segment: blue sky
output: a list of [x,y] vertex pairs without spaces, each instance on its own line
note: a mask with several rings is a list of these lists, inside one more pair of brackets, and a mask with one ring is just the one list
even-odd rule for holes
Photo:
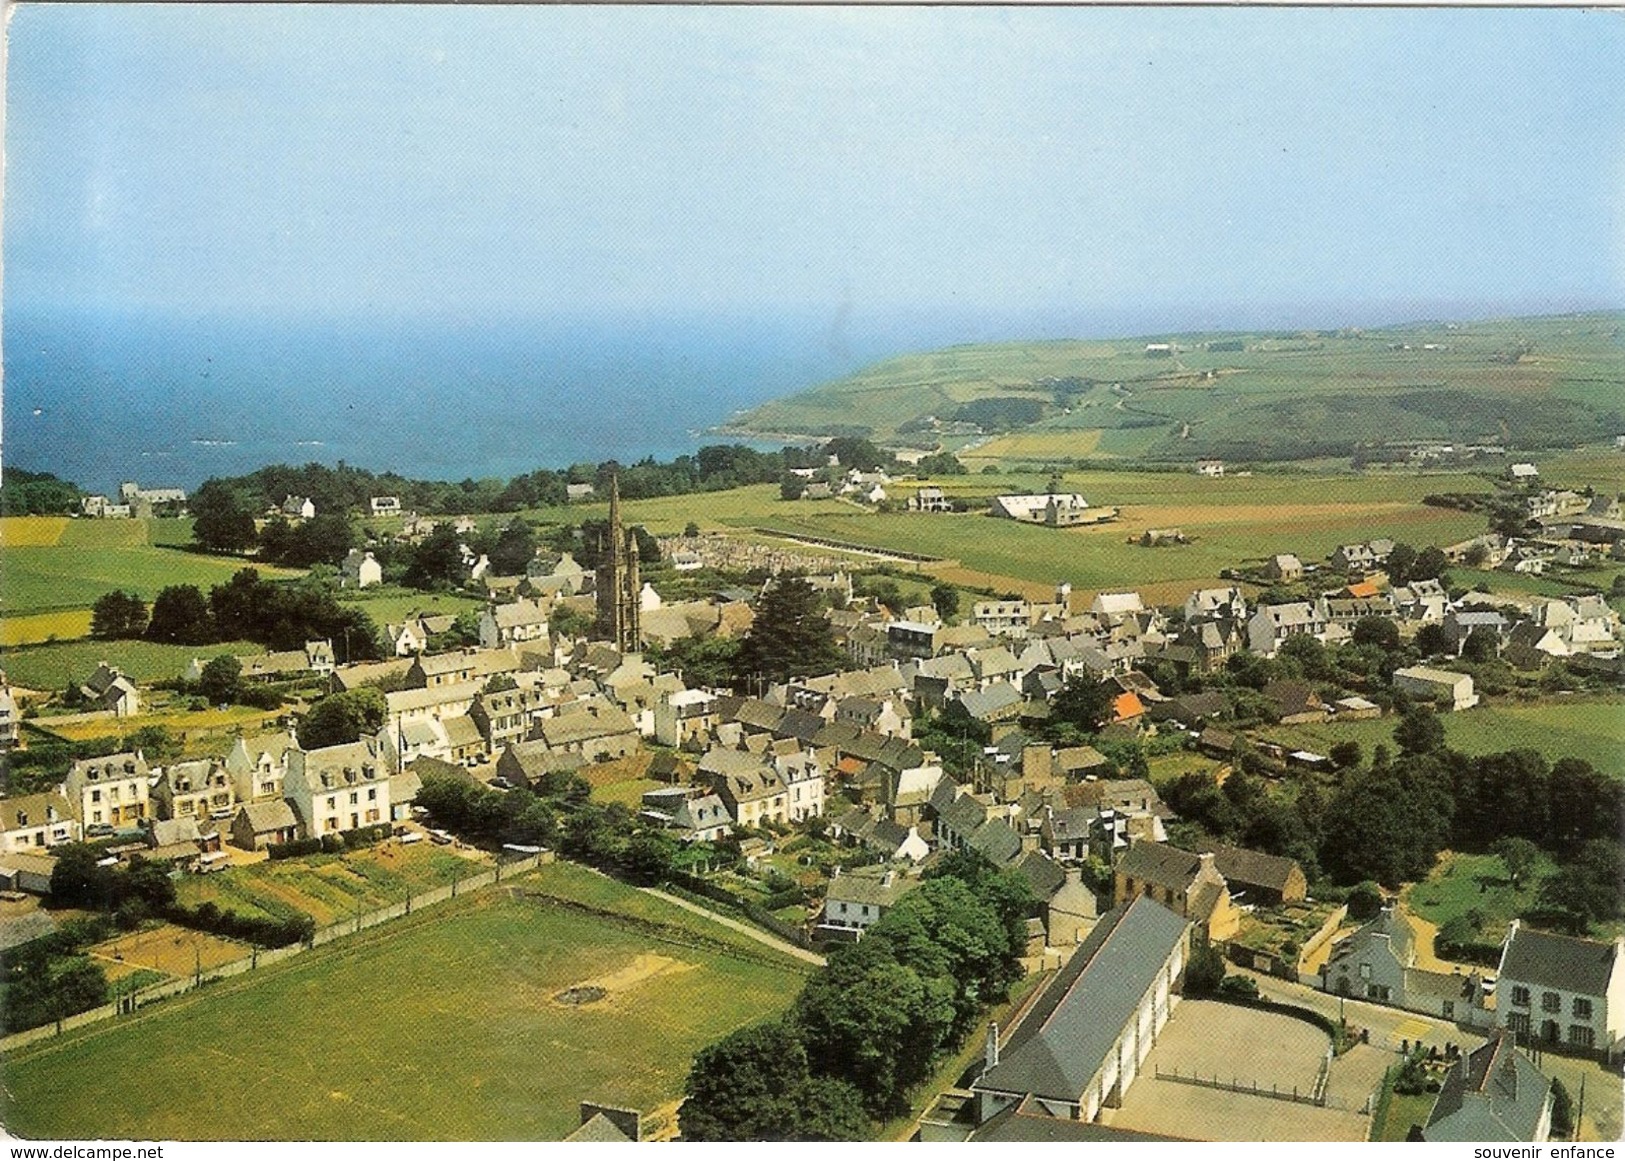
[[1479,10],[238,7],[22,5],[10,22],[4,243],[6,306],[241,313],[725,314],[807,309],[996,311],[1011,317],[1153,305],[1221,316],[1240,305],[1400,318],[1448,307],[1515,312],[1625,303],[1625,18],[1600,11]]

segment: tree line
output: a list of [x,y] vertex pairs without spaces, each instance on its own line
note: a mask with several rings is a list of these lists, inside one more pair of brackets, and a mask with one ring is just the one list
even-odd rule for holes
[[1026,920],[1035,905],[1028,885],[1014,872],[997,870],[975,853],[948,856],[857,942],[832,949],[827,966],[809,979],[786,1015],[738,1030],[697,1054],[688,1078],[680,1118],[684,1139],[695,1141],[786,1140],[859,1140],[871,1135],[871,1121],[906,1110],[909,1091],[927,1079],[935,1062],[977,1027],[984,1008],[1003,999],[1020,975]]
[[338,661],[375,659],[382,655],[376,626],[362,609],[340,604],[320,581],[274,582],[263,580],[254,568],[243,568],[224,584],[213,586],[206,597],[196,585],[168,585],[157,594],[149,611],[139,596],[119,590],[103,595],[93,606],[92,635],[105,638],[143,638],[151,641],[187,645],[205,645],[223,641],[250,640],[274,650],[295,650],[311,640],[332,640]]

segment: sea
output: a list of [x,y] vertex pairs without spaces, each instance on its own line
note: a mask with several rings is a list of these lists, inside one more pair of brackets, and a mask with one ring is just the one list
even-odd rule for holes
[[781,443],[720,436],[712,430],[755,405],[827,382],[889,356],[966,342],[1143,334],[1246,323],[1178,309],[995,313],[958,310],[770,310],[731,317],[655,315],[630,311],[543,317],[462,317],[447,311],[406,316],[238,316],[8,305],[3,317],[3,464],[70,479],[89,491],[110,492],[126,479],[148,487],[194,488],[208,477],[238,475],[268,464],[339,463],[421,479],[499,478],[577,463],[671,459],[711,442],[745,442],[769,450]]

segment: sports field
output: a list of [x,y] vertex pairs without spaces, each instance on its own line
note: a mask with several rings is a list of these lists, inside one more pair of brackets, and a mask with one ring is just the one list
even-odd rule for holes
[[[1502,702],[1442,715],[1448,745],[1467,754],[1485,754],[1521,748],[1537,750],[1552,761],[1565,757],[1581,757],[1603,772],[1625,779],[1625,697],[1613,696],[1552,698],[1529,704]],[[1267,737],[1323,753],[1338,741],[1357,740],[1368,756],[1377,743],[1393,749],[1394,718],[1353,722],[1270,727],[1261,732]]]
[[[733,1029],[784,1009],[799,989],[804,967],[690,914],[611,881],[583,882],[589,872],[559,864],[501,890],[483,892],[107,1024],[97,1025],[13,1054],[6,1062],[4,1122],[21,1137],[211,1140],[558,1140],[577,1126],[580,1099],[671,1114],[695,1051]],[[534,889],[590,899],[604,912],[588,912],[518,892]],[[109,1076],[137,1079],[108,1088]]]
[[[7,622],[15,615],[87,609],[101,596],[116,589],[135,592],[150,602],[164,586],[193,583],[204,589],[223,582],[252,562],[199,555],[173,546],[183,530],[170,520],[71,520],[55,517],[0,517],[0,571],[4,577],[4,612]],[[3,630],[7,645],[65,635],[58,624],[54,629],[25,623]],[[253,564],[266,577],[299,576],[297,571]]]

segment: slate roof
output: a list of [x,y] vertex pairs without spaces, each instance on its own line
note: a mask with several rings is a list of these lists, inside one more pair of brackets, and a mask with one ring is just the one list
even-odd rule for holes
[[1028,881],[1037,899],[1041,901],[1048,899],[1066,883],[1066,874],[1063,867],[1040,851],[1030,851],[1020,857],[1014,868]]
[[1002,817],[988,820],[967,838],[967,845],[981,854],[997,867],[1001,867],[1015,859],[1021,854],[1021,837]]
[[992,1142],[1033,1143],[1139,1141],[1174,1141],[1180,1139],[1116,1128],[1099,1123],[1050,1116],[1033,1098],[1028,1097],[1003,1109],[972,1132],[967,1140]]
[[1552,1084],[1514,1045],[1511,1037],[1498,1030],[1485,1045],[1458,1059],[1447,1074],[1423,1133],[1428,1141],[1534,1141]]
[[1201,861],[1195,854],[1161,843],[1140,842],[1133,845],[1122,855],[1116,868],[1119,872],[1136,880],[1183,891],[1191,885],[1201,867]]
[[1294,859],[1274,856],[1238,847],[1220,845],[1215,848],[1215,865],[1227,881],[1245,886],[1262,886],[1279,892],[1286,888],[1290,874],[1298,865]]
[[1615,944],[1553,934],[1532,930],[1520,923],[1513,929],[1501,962],[1500,975],[1506,979],[1595,997],[1606,992],[1616,961],[1617,949]]
[[829,881],[825,900],[889,907],[903,895],[920,885],[919,880],[903,876],[892,867],[878,865],[845,871]]
[[1000,1062],[984,1072],[974,1085],[976,1089],[1017,1093],[1077,1103],[1169,956],[1185,936],[1188,921],[1142,895],[1104,915],[1066,965],[1048,985],[1002,1049]]
[[292,809],[286,800],[281,799],[243,805],[238,816],[246,818],[253,833],[263,833],[280,829],[297,827],[297,820]]
[[1018,706],[1023,700],[1019,691],[1009,683],[1001,681],[982,691],[967,691],[960,696],[960,703],[967,715],[976,720],[985,720]]

